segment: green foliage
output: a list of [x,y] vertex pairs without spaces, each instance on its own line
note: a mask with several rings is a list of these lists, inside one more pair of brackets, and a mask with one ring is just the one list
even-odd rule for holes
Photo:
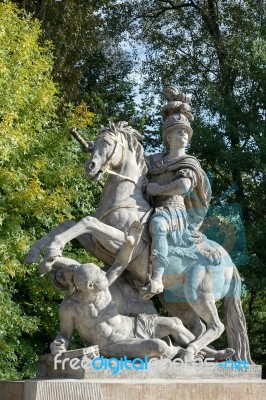
[[135,115],[134,93],[134,81],[131,73],[134,62],[133,57],[121,45],[121,37],[116,38],[112,36],[112,30],[107,26],[104,9],[112,4],[113,0],[67,0],[61,1],[47,0],[43,1],[23,0],[20,4],[21,8],[33,13],[42,23],[42,40],[52,41],[54,59],[53,76],[56,81],[60,83],[62,94],[66,103],[71,102],[76,104],[84,100],[88,105],[90,110],[96,114],[98,123],[106,124],[108,119],[113,118],[117,120],[127,120]]
[[101,0],[97,1],[71,0],[60,1],[48,0],[42,1],[24,0],[20,2],[20,7],[28,12],[32,13],[42,23],[42,35],[41,40],[52,40],[54,47],[54,57],[55,55],[53,75],[56,81],[61,83],[63,89],[63,93],[67,101],[75,101],[80,93],[79,82],[83,75],[84,70],[83,63],[98,45],[101,32],[101,28],[100,24],[101,18],[99,11],[105,2]]
[[[79,147],[70,138],[67,127],[71,121],[82,120],[83,126],[92,126],[93,115],[83,106],[65,111],[69,118],[68,123],[58,123],[57,112],[60,105],[58,89],[52,79],[51,74],[53,66],[52,48],[50,42],[40,45],[39,40],[41,32],[40,23],[19,10],[9,2],[0,4],[0,134],[1,159],[0,164],[0,211],[1,229],[0,233],[1,269],[0,277],[1,295],[0,303],[1,311],[1,323],[0,342],[1,360],[0,378],[20,378],[34,375],[36,355],[44,352],[58,329],[58,305],[60,297],[52,288],[50,282],[37,276],[36,267],[23,266],[23,259],[30,245],[65,219],[77,219],[93,212],[95,201],[99,194],[98,187],[84,179]],[[80,252],[81,257],[85,258],[84,252]]]

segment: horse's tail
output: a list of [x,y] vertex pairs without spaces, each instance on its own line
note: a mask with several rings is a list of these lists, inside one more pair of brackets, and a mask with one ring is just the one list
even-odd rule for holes
[[228,341],[228,345],[235,350],[235,358],[238,360],[245,360],[250,363],[253,363],[251,359],[250,350],[245,317],[243,311],[240,298],[241,286],[241,281],[239,273],[236,267],[234,266],[232,279],[229,291],[224,299],[225,327]]

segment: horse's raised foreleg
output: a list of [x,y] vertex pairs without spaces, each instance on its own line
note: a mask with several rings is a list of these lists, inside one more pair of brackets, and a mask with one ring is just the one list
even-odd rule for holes
[[42,238],[36,241],[31,247],[25,258],[24,262],[25,264],[38,263],[41,261],[41,255],[45,250],[48,245],[53,241],[56,236],[57,235],[71,228],[76,225],[76,222],[71,220],[66,220],[60,224],[54,229],[47,234]]
[[125,241],[125,237],[123,232],[113,227],[100,222],[97,218],[89,216],[82,219],[72,227],[56,235],[53,240],[49,246],[46,256],[46,258],[51,258],[62,255],[62,252],[66,244],[73,239],[85,234],[90,234],[97,240],[101,242],[105,242],[105,248],[115,254],[117,251]]

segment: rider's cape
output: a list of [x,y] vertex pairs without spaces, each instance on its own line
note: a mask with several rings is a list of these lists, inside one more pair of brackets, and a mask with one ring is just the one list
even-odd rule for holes
[[159,175],[170,171],[177,172],[184,169],[190,169],[196,174],[196,183],[192,191],[191,191],[185,196],[184,201],[188,216],[188,220],[192,230],[198,230],[202,223],[207,212],[211,198],[211,188],[209,180],[206,174],[202,169],[198,160],[192,156],[186,155],[174,158],[165,163],[163,160],[163,153],[157,153],[146,157],[146,161],[148,169],[150,175]]

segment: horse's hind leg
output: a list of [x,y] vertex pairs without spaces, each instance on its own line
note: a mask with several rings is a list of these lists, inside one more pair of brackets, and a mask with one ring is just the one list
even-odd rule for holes
[[191,307],[187,302],[173,301],[168,301],[164,299],[164,294],[159,294],[159,299],[163,306],[168,312],[171,316],[180,318],[183,323],[190,332],[196,337],[201,336],[206,330],[206,328],[195,311]]
[[195,301],[190,301],[189,304],[195,311],[198,315],[206,324],[206,330],[200,337],[189,343],[187,347],[185,356],[186,356],[188,361],[193,360],[198,351],[205,347],[221,336],[224,330],[224,326],[219,317],[215,303],[215,299],[212,293],[205,292],[201,292]]

